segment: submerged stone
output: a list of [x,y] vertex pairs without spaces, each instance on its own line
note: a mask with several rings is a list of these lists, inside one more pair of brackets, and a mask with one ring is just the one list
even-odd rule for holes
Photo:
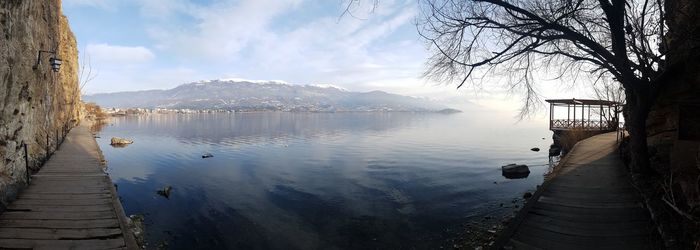
[[157,194],[162,196],[168,199],[170,199],[169,198],[172,188],[171,186],[166,186],[162,189],[157,191]]

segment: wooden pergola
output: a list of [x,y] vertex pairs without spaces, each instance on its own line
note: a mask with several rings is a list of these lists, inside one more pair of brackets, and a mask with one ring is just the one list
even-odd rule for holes
[[[569,130],[578,129],[592,131],[614,131],[618,128],[619,118],[619,108],[621,104],[617,102],[605,100],[573,99],[552,99],[546,100],[550,105],[550,130],[554,131],[563,130]],[[555,111],[566,106],[567,113],[566,118],[555,116]]]

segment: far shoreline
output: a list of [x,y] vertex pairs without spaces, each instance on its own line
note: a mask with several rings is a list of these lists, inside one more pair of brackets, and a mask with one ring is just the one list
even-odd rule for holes
[[297,113],[301,114],[306,113],[321,114],[344,113],[405,113],[428,114],[447,114],[464,113],[463,111],[451,108],[439,110],[412,111],[408,110],[350,110],[328,111],[308,111],[302,110],[298,111],[290,110],[248,110],[244,111],[226,110],[191,110],[187,109],[175,110],[165,110],[136,108],[131,108],[116,112],[108,110],[114,108],[102,109],[108,116],[113,117],[136,116],[142,115],[163,114],[217,114],[221,113],[228,114],[234,114],[239,113],[243,114],[264,113]]

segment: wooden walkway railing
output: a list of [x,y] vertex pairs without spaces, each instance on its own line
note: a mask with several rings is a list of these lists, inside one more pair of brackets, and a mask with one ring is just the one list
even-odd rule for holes
[[108,175],[104,173],[100,164],[101,155],[98,146],[85,124],[72,129],[60,147],[44,165],[38,173],[31,176],[32,181],[28,188],[22,191],[16,200],[10,204],[0,216],[0,249],[138,249],[136,242],[127,227],[127,220],[113,185]]
[[574,129],[591,130],[610,131],[614,131],[618,128],[618,123],[614,121],[608,121],[586,120],[577,120],[559,119],[550,120],[550,130],[570,130]]
[[631,184],[629,176],[617,153],[616,133],[612,132],[595,136],[577,143],[562,161],[555,171],[547,179],[499,237],[494,245],[496,249],[659,249],[661,241],[647,211],[642,205],[641,199],[635,188]]

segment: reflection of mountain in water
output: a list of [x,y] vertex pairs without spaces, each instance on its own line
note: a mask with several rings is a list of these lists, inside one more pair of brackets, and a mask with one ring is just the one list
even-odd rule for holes
[[[509,212],[498,205],[522,196],[520,192],[541,182],[544,168],[533,168],[530,178],[503,181],[500,169],[504,161],[535,165],[546,159],[547,152],[530,152],[531,146],[546,147],[547,143],[539,132],[547,129],[516,131],[498,129],[496,123],[473,119],[466,113],[449,115],[432,113],[264,113],[152,115],[120,117],[109,120],[114,124],[104,128],[97,139],[109,164],[110,175],[117,185],[127,214],[145,213],[147,237],[154,246],[165,239],[170,249],[257,249],[438,249],[464,223],[487,215],[494,218]],[[106,146],[112,136],[128,137],[136,142],[125,149]],[[166,186],[174,187],[168,200],[158,197],[156,191]],[[216,157],[201,159],[203,152],[211,152]],[[482,122],[487,129],[476,129],[475,122]],[[532,145],[532,139],[541,144]]]
[[176,136],[178,140],[187,143],[224,144],[245,144],[261,142],[260,138],[273,139],[300,138],[332,137],[337,135],[364,131],[373,131],[377,132],[392,129],[403,126],[410,126],[429,117],[447,116],[443,114],[419,114],[382,112],[332,113],[301,113],[279,112],[261,112],[259,113],[243,113],[233,114],[225,113],[203,114],[156,114],[113,118],[112,123],[131,134],[146,130],[150,134],[165,136]]

